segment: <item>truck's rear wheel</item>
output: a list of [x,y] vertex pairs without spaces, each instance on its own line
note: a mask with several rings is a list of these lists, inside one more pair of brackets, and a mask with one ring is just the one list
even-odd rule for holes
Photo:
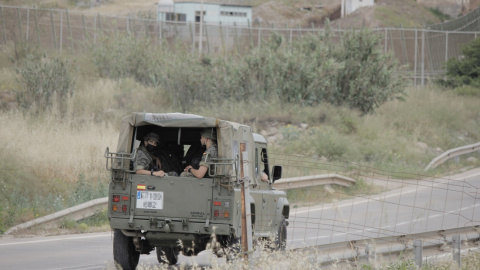
[[286,246],[287,234],[287,223],[285,219],[286,218],[282,216],[282,219],[279,226],[277,234],[275,240],[275,249],[278,250],[285,250]]
[[135,269],[139,262],[140,252],[136,251],[135,246],[133,242],[133,238],[125,236],[120,230],[115,230],[114,233],[113,248],[114,262],[124,270]]
[[179,253],[175,248],[169,247],[156,247],[157,258],[160,264],[161,263],[165,263],[170,265],[174,265],[177,263],[178,259],[178,253]]

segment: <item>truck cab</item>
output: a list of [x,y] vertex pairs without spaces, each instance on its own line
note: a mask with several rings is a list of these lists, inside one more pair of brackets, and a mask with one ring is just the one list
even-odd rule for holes
[[[110,152],[108,147],[105,153],[107,170],[111,171],[111,180],[109,186],[108,216],[114,235],[113,249],[115,262],[125,269],[133,269],[137,266],[140,254],[148,254],[155,249],[159,263],[176,264],[180,251],[185,255],[195,255],[209,247],[220,256],[227,249],[240,241],[242,235],[241,190],[242,185],[247,189],[248,219],[254,240],[268,240],[278,249],[285,248],[286,238],[286,229],[289,212],[289,205],[285,192],[274,190],[272,186],[273,182],[281,178],[281,166],[270,167],[267,149],[267,141],[248,126],[228,121],[190,114],[172,113],[135,113],[123,118],[116,152]],[[138,147],[149,132],[154,132],[160,136],[159,148],[164,158],[162,163],[176,173],[162,177],[135,174],[134,163]],[[202,178],[180,176],[186,166],[197,160],[204,150],[200,146],[200,131],[206,128],[215,129],[217,136],[218,157],[209,160],[207,174]]]

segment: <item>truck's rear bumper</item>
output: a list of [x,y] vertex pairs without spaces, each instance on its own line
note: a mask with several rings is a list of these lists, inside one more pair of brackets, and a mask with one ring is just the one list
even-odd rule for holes
[[152,220],[150,219],[144,219],[137,217],[134,218],[130,226],[128,217],[121,218],[111,217],[110,220],[111,229],[139,230],[158,233],[173,234],[205,234],[209,235],[213,234],[220,235],[230,235],[230,224],[215,223],[197,220],[173,219],[164,219],[160,218]]

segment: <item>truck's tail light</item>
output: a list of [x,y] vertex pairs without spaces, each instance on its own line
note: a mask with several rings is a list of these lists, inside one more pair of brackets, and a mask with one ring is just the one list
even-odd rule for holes
[[214,201],[214,206],[221,206],[221,201]]
[[113,202],[120,202],[120,195],[113,195]]
[[124,201],[128,201],[129,199],[129,197],[127,196],[122,196],[122,200]]
[[127,212],[127,205],[123,204],[125,205],[122,205],[122,210],[123,212]]
[[112,205],[112,209],[115,213],[118,209],[118,206],[115,204]]
[[229,212],[230,211],[226,210],[224,212],[224,217],[227,218],[229,217]]
[[219,210],[215,210],[214,212],[214,216],[217,217],[219,216]]

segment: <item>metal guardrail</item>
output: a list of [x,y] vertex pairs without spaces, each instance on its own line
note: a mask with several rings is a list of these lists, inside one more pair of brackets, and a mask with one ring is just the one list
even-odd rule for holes
[[43,224],[41,225],[55,224],[59,221],[65,218],[68,218],[76,221],[84,219],[93,215],[97,213],[107,206],[108,202],[108,198],[104,197],[87,202],[55,213],[32,220],[15,226],[6,231],[5,234],[9,234],[18,230],[25,229],[29,228],[33,226]]
[[[49,223],[55,224],[54,223],[64,218],[68,218],[77,221],[91,216],[97,213],[108,204],[108,197],[104,197],[87,202],[61,211],[45,216],[14,226],[5,232],[5,234],[9,234],[15,231],[32,227],[41,224],[45,225]],[[320,185],[335,184],[344,186],[348,186],[355,183],[355,180],[347,177],[335,174],[327,174],[325,175],[319,175],[282,179],[275,182],[274,187],[280,190],[297,188]]]
[[477,144],[473,144],[451,149],[445,152],[434,159],[426,166],[425,171],[432,169],[449,159],[455,157],[465,154],[471,153],[480,150],[480,143],[475,143]]
[[273,186],[275,189],[284,190],[289,189],[309,187],[313,186],[333,184],[344,186],[349,186],[355,184],[355,180],[351,178],[344,176],[336,174],[322,174],[324,175],[319,175],[296,177],[283,179],[277,180],[279,181],[274,182]]
[[480,230],[479,226],[472,226],[468,227],[459,228],[406,235],[401,235],[386,237],[342,242],[312,247],[299,248],[295,250],[301,250],[308,252],[309,250],[316,251],[316,260],[323,265],[341,261],[354,259],[358,261],[362,259],[368,260],[375,256],[380,254],[387,255],[397,254],[414,249],[415,245],[414,241],[418,240],[422,240],[422,247],[426,249],[452,249],[450,248],[444,248],[452,244],[454,235],[461,235],[461,241],[465,244],[479,241],[480,234]]

